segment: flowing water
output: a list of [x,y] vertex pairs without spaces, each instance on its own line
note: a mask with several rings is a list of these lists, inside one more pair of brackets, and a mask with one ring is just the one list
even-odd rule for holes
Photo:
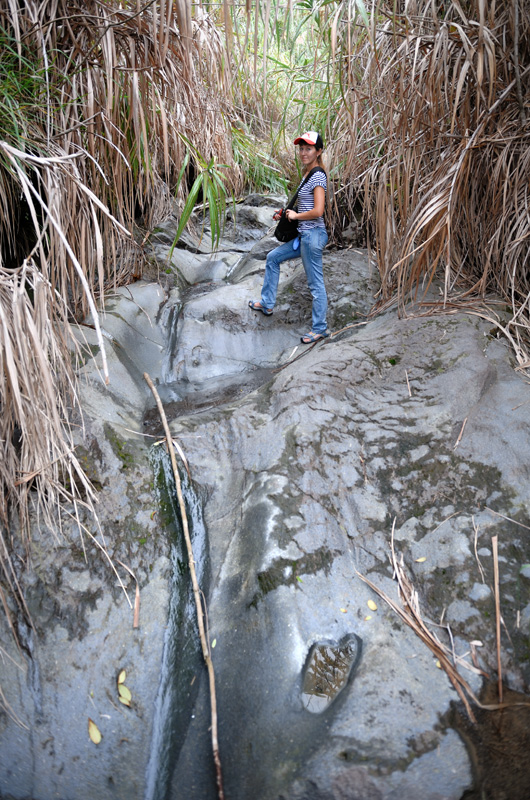
[[[172,568],[168,623],[165,636],[159,687],[157,692],[149,761],[147,767],[144,800],[164,800],[168,797],[171,776],[191,718],[199,682],[196,678],[203,667],[193,593],[170,459],[162,447],[153,448],[152,461],[157,480],[158,502],[172,538],[170,552]],[[202,506],[185,472],[181,479],[199,586],[207,597],[209,575],[209,559],[206,533],[202,516]]]

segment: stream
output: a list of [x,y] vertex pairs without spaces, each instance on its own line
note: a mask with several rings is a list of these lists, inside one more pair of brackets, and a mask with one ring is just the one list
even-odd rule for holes
[[[506,718],[522,743],[526,722],[522,713],[472,727],[446,669],[453,664],[471,706],[485,683],[495,704],[497,657],[492,540],[497,536],[503,679],[509,701],[519,702],[530,684],[530,560],[528,474],[530,388],[513,366],[506,343],[491,333],[491,322],[465,312],[401,317],[393,306],[370,316],[380,285],[366,251],[353,247],[323,253],[331,337],[311,347],[300,345],[311,319],[311,298],[299,260],[283,264],[277,304],[270,318],[250,311],[247,301],[259,298],[266,255],[275,242],[265,235],[281,198],[251,198],[237,207],[238,227],[226,229],[218,251],[186,236],[167,263],[178,220],[175,215],[152,233],[146,279],[109,294],[102,319],[111,381],[101,381],[102,356],[91,323],[71,331],[84,349],[78,372],[85,425],[74,428],[77,452],[98,493],[98,524],[81,510],[82,531],[68,508],[55,532],[32,519],[31,568],[18,575],[35,629],[22,631],[23,652],[18,651],[6,621],[1,622],[0,797],[4,800],[216,800],[208,680],[199,645],[194,605],[162,427],[143,373],[148,372],[162,397],[172,436],[185,453],[193,480],[182,473],[199,581],[208,606],[208,632],[216,678],[220,754],[227,800],[472,800],[492,784],[494,771],[510,780],[510,800],[528,800],[530,790],[524,752],[499,726]],[[406,605],[397,586],[393,554],[413,595]],[[121,704],[117,679],[123,671],[131,705]],[[503,773],[497,753],[513,752],[513,767]],[[443,284],[425,288],[438,309]],[[133,626],[136,585],[139,593],[139,624]],[[101,732],[98,744],[90,737],[90,722]],[[418,635],[418,619],[435,638]],[[106,545],[115,572],[97,544]]]
[[[188,564],[188,558],[181,525],[175,486],[170,459],[163,445],[152,449],[151,460],[156,479],[158,501],[170,540],[171,579],[168,619],[160,668],[160,683],[156,696],[152,735],[146,774],[146,786],[144,800],[165,800],[168,796],[172,773],[191,719],[199,685],[197,675],[203,667],[203,661],[196,618],[196,609]],[[181,483],[196,566],[197,579],[203,593],[208,597],[209,575],[208,542],[202,514],[202,505],[184,469],[181,475]]]

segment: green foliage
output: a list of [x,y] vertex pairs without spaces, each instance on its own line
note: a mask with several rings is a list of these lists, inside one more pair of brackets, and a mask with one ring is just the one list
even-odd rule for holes
[[270,155],[270,144],[268,153],[265,148],[265,144],[248,133],[241,127],[235,127],[231,128],[232,140],[232,146],[235,163],[240,166],[244,174],[244,189],[252,191],[279,192],[286,192],[286,179]]
[[[251,120],[252,131],[262,138],[268,137],[272,141],[271,158],[293,156],[292,139],[294,134],[310,129],[322,131],[326,142],[331,139],[345,104],[347,89],[346,73],[354,64],[355,42],[368,36],[370,20],[363,0],[300,0],[290,5],[286,16],[284,6],[272,2],[266,13],[256,5],[253,24],[233,26],[239,33],[240,56],[234,65],[237,75],[236,84],[239,88],[244,119]],[[242,15],[234,5],[232,11],[236,22]],[[242,164],[251,168],[252,159],[243,159]],[[236,160],[239,142],[233,143]]]
[[213,156],[207,161],[188,138],[183,135],[179,134],[187,149],[177,181],[177,189],[183,179],[190,164],[190,158],[192,158],[195,169],[198,173],[189,192],[181,214],[178,227],[168,257],[170,262],[175,247],[191,217],[195,206],[201,198],[205,207],[209,212],[212,247],[217,247],[224,228],[227,192],[225,184],[225,179],[220,169],[227,169],[227,164],[215,165],[215,160]]
[[27,48],[21,46],[18,53],[17,43],[11,35],[4,29],[0,29],[0,137],[9,141],[25,139],[29,128],[35,115],[35,109],[41,105],[46,92],[46,83],[44,71],[38,68],[38,64],[31,58],[31,54]]

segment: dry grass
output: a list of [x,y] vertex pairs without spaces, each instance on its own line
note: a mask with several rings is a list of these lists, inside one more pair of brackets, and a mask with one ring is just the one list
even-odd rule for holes
[[[0,512],[0,530],[6,531],[0,538],[0,564],[4,587],[17,604],[19,613],[26,613],[22,594],[19,589],[17,573],[10,556],[13,545],[21,558],[28,549],[29,511],[34,505],[31,500],[37,499],[36,511],[42,522],[50,524],[54,508],[61,505],[73,504],[71,514],[78,516],[80,506],[93,503],[94,494],[76,457],[68,422],[69,404],[77,398],[64,357],[66,346],[63,336],[67,311],[65,305],[32,260],[16,270],[0,270],[0,396],[2,400],[2,413],[0,417],[0,435],[2,442],[2,458],[0,462],[0,485],[2,489]],[[1,599],[12,628],[11,611],[2,590]]]
[[[231,157],[229,130],[233,115],[228,94],[229,80],[223,43],[210,18],[203,11],[192,20],[188,2],[108,3],[90,0],[81,4],[64,1],[38,3],[28,0],[19,5],[0,0],[0,437],[3,449],[0,464],[0,599],[9,617],[14,608],[8,597],[15,598],[20,612],[26,612],[10,555],[14,547],[21,553],[28,549],[29,511],[35,500],[37,517],[49,522],[54,509],[68,505],[75,517],[80,503],[93,509],[94,495],[75,456],[69,420],[72,407],[79,405],[65,333],[67,323],[84,317],[89,310],[97,321],[96,302],[107,290],[141,275],[143,254],[135,239],[137,224],[150,228],[170,212],[174,193],[183,206],[194,178],[195,152],[227,165],[227,189],[237,191],[241,179]],[[194,143],[187,171],[181,169],[186,153],[186,139]]]
[[397,299],[404,314],[410,302],[425,301],[435,274],[444,276],[444,303],[466,301],[492,292],[504,298],[513,310],[506,327],[515,344],[519,364],[529,363],[530,297],[529,263],[530,217],[530,10],[527,0],[496,4],[478,0],[440,5],[418,0],[399,5],[377,2],[365,33],[352,39],[346,1],[334,35],[341,60],[336,63],[344,91],[344,105],[331,127],[333,162],[341,163],[344,179],[339,199],[351,216],[356,202],[361,198],[382,280],[380,304]]
[[[478,669],[461,657],[457,657],[453,650],[447,647],[431,629],[421,613],[418,594],[406,572],[402,555],[398,559],[394,547],[394,537],[395,519],[392,528],[391,555],[391,561],[394,572],[394,577],[398,584],[401,604],[396,602],[382,591],[379,587],[367,578],[358,573],[359,578],[377,593],[390,607],[415,633],[419,638],[431,651],[437,659],[439,667],[444,670],[464,705],[470,719],[475,723],[475,717],[469,701],[480,705],[469,685],[461,675],[457,666],[462,666],[471,671],[484,675],[482,671]],[[446,629],[452,642],[452,637],[449,628]]]
[[[223,95],[224,82],[216,39],[204,34],[209,18],[192,24],[187,2],[173,4],[150,3],[140,11],[93,1],[80,5],[59,1],[52,16],[48,5],[26,4],[26,11],[15,22],[6,3],[0,24],[14,34],[17,25],[25,54],[43,66],[49,63],[48,80],[40,88],[40,105],[26,122],[18,119],[20,149],[32,155],[61,158],[54,170],[49,163],[43,175],[34,162],[32,181],[54,215],[91,285],[102,295],[105,289],[129,279],[140,271],[142,255],[133,240],[134,224],[140,220],[148,229],[169,212],[171,197],[186,150],[179,133],[189,137],[199,152],[225,163],[231,162]],[[73,271],[63,240],[51,230],[47,259],[53,266],[50,276],[54,287],[68,300],[71,312],[86,313],[88,296]],[[0,188],[0,229],[4,248],[10,244],[17,264],[28,254],[18,251],[12,215],[14,186],[19,180],[5,160]],[[185,179],[176,190],[182,201],[188,192]],[[103,209],[108,209],[118,223],[109,218]]]
[[[482,704],[460,672],[461,667],[488,680],[490,676],[480,667],[476,655],[475,646],[482,643],[474,641],[470,643],[472,663],[467,660],[467,653],[463,656],[458,656],[455,651],[453,636],[449,626],[430,622],[424,617],[420,608],[419,596],[404,562],[403,556],[396,553],[394,539],[396,519],[392,526],[390,561],[393,571],[393,577],[398,584],[399,601],[394,600],[381,589],[378,585],[359,573],[358,577],[372,589],[411,629],[428,648],[437,659],[436,665],[445,672],[463,704],[470,720],[477,722],[471,704],[483,710],[495,711],[507,708],[512,704],[503,702],[502,677],[500,651],[500,627],[501,617],[497,591],[496,595],[496,632],[498,683],[498,702],[493,704]],[[498,588],[498,563],[496,553],[496,536],[492,540],[496,578],[494,583]],[[444,630],[450,645],[448,646],[441,641],[434,628]],[[530,708],[530,703],[525,700],[514,704]],[[473,519],[476,538],[477,530]]]

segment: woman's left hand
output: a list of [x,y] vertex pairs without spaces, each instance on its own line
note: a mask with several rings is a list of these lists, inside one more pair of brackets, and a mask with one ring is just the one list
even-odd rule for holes
[[286,212],[286,217],[290,220],[296,220],[298,217],[298,213],[292,209],[288,209]]

